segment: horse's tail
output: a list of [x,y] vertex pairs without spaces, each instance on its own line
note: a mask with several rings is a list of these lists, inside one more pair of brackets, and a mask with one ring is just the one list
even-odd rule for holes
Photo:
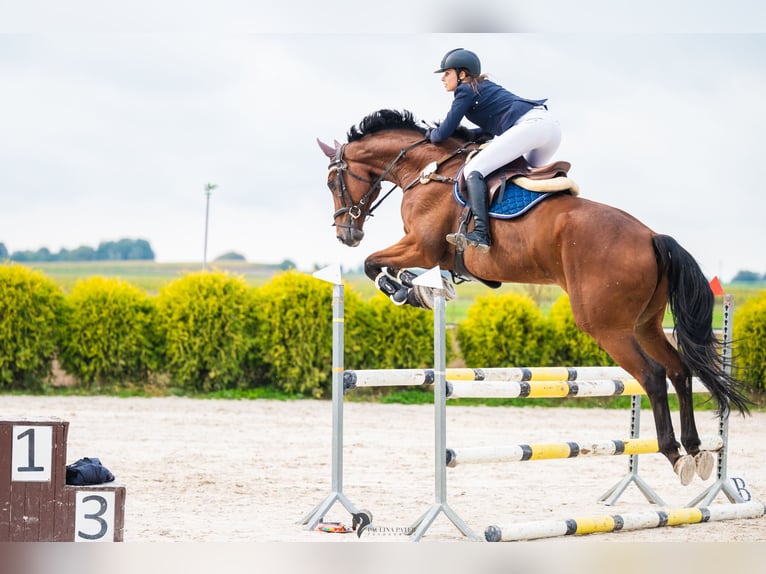
[[712,319],[714,304],[714,296],[707,280],[695,259],[670,236],[658,235],[652,238],[660,269],[668,279],[668,300],[675,323],[674,334],[681,357],[692,373],[696,374],[717,402],[719,416],[727,416],[732,405],[743,414],[748,412],[749,399],[743,394],[742,383],[726,372],[721,351],[722,343],[715,335],[712,328]]

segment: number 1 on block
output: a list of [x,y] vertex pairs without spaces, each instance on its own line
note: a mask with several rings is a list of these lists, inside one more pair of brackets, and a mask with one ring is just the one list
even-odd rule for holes
[[14,425],[13,430],[11,480],[15,482],[46,482],[51,480],[52,452],[52,426],[28,426]]

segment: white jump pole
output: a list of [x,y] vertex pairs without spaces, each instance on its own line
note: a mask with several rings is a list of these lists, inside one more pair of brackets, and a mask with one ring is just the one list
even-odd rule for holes
[[[447,449],[447,467],[454,467],[465,464],[476,464],[502,462],[522,462],[540,460],[562,459],[580,457],[650,454],[658,453],[657,438],[588,441],[530,444],[520,444],[501,446],[451,448]],[[701,437],[700,449],[714,452],[723,449],[723,439],[718,435],[709,437]]]
[[446,484],[446,310],[445,296],[440,269],[436,267],[414,279],[415,284],[433,289],[434,300],[434,379],[435,437],[435,503],[411,526],[414,530],[411,539],[418,542],[439,514],[443,513],[460,531],[463,535],[477,541],[482,540],[465,523],[447,503]]
[[340,502],[352,515],[359,513],[357,509],[343,493],[343,407],[344,393],[343,382],[344,360],[344,289],[339,265],[322,269],[312,275],[316,278],[333,283],[333,314],[332,377],[332,444],[331,493],[304,517],[301,522],[309,530],[314,529],[323,519],[335,502]]
[[747,503],[726,505],[714,505],[707,507],[689,507],[677,509],[668,509],[599,516],[592,516],[559,520],[546,520],[523,523],[513,523],[506,525],[490,525],[485,530],[485,540],[491,542],[531,540],[571,535],[582,535],[636,530],[730,520],[763,517],[765,509],[763,503],[752,501]]
[[[709,505],[717,496],[720,492],[724,493],[731,503],[741,503],[746,502],[729,481],[727,474],[728,448],[728,415],[719,419],[719,434],[723,439],[723,448],[718,452],[716,481],[707,489],[688,503],[688,507]],[[723,333],[722,342],[723,366],[726,373],[731,375],[731,346],[732,342],[731,329],[731,320],[733,313],[733,296],[725,293],[723,312]]]

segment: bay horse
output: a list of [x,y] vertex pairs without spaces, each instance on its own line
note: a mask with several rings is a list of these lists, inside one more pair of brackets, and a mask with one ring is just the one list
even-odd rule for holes
[[[493,244],[488,254],[469,249],[464,252],[464,268],[475,278],[498,283],[558,284],[568,295],[577,327],[592,337],[611,357],[640,383],[649,398],[655,422],[659,451],[668,459],[683,485],[689,484],[697,473],[703,480],[709,477],[715,462],[712,453],[701,450],[692,403],[692,376],[696,374],[715,399],[720,417],[729,416],[731,404],[744,415],[750,405],[739,383],[725,371],[719,342],[712,330],[714,295],[696,260],[670,236],[659,234],[622,210],[568,193],[556,193],[513,221],[490,219]],[[327,182],[334,199],[334,224],[338,240],[349,246],[358,246],[364,236],[363,225],[374,210],[384,181],[402,189],[401,212],[405,236],[393,245],[368,256],[364,264],[365,273],[394,303],[429,307],[411,284],[415,275],[409,268],[439,268],[455,272],[455,247],[445,240],[447,234],[456,231],[462,208],[451,192],[467,150],[479,147],[469,141],[469,131],[460,131],[441,144],[432,144],[424,137],[426,129],[409,111],[378,110],[349,129],[346,144],[317,142],[330,160]],[[687,454],[682,455],[673,428],[667,397],[667,378],[676,390],[680,409],[681,442]],[[668,303],[674,318],[677,349],[667,340],[662,323]]]

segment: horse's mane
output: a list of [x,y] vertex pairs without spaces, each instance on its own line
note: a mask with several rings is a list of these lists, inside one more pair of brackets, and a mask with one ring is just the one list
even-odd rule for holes
[[[420,123],[411,111],[405,110],[400,111],[389,109],[382,109],[368,115],[359,122],[359,124],[352,126],[347,133],[348,142],[352,142],[360,139],[365,136],[387,130],[408,130],[415,131],[422,135],[426,133],[426,126]],[[452,135],[457,138],[468,142],[471,139],[470,130],[464,126],[459,126],[457,130]]]

